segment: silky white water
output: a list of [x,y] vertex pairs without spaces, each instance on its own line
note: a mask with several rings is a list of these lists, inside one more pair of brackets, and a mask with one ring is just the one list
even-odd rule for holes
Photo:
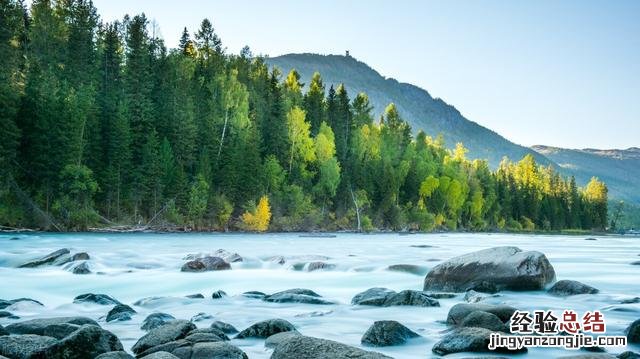
[[[80,315],[98,320],[103,327],[117,335],[127,350],[145,333],[139,329],[144,317],[153,312],[166,312],[180,319],[188,319],[201,312],[209,314],[214,318],[196,322],[197,327],[208,327],[213,320],[228,322],[240,330],[258,321],[273,318],[283,318],[293,323],[302,334],[324,338],[358,346],[362,335],[375,320],[396,320],[423,336],[401,346],[365,349],[378,351],[397,358],[422,358],[435,356],[430,350],[448,328],[444,323],[450,306],[463,301],[463,293],[452,299],[440,299],[440,308],[354,306],[350,304],[353,295],[372,287],[385,287],[395,290],[422,289],[424,276],[386,270],[392,264],[414,264],[430,268],[451,257],[492,246],[517,246],[524,250],[537,250],[546,254],[556,271],[557,279],[574,279],[598,288],[599,294],[557,298],[542,292],[501,292],[499,297],[487,299],[485,303],[504,303],[522,310],[572,309],[580,313],[597,309],[604,312],[608,335],[621,335],[629,324],[640,317],[640,304],[620,304],[621,300],[640,296],[640,266],[629,264],[640,259],[640,237],[599,237],[594,241],[587,241],[581,236],[486,234],[377,234],[373,235],[339,234],[334,238],[304,238],[296,234],[44,234],[24,235],[0,234],[0,300],[26,297],[41,301],[44,306],[21,302],[4,309],[22,318],[18,320],[0,318],[0,324],[5,325],[21,320],[57,316]],[[20,264],[62,248],[89,253],[92,274],[76,275],[59,266],[17,269]],[[185,273],[180,271],[185,255],[192,253],[212,253],[218,249],[240,253],[244,262],[232,263],[232,270],[200,273]],[[267,294],[291,288],[308,288],[337,303],[333,305],[287,304],[269,303],[241,296],[245,291],[261,291]],[[111,307],[94,304],[73,304],[73,297],[88,292],[107,294],[134,308],[138,312],[130,321],[106,323],[104,317]],[[231,340],[252,358],[269,358],[271,350],[265,349],[263,340]],[[310,272],[294,270],[292,264],[320,260],[337,265],[333,269]],[[554,357],[576,353],[561,349],[534,349],[523,355],[529,357]],[[640,347],[631,345],[626,348],[607,348],[612,354],[628,350],[640,351]],[[220,299],[211,299],[211,293],[222,289],[230,296]],[[284,256],[287,262],[282,266],[268,259],[273,256]],[[140,306],[132,306],[135,301],[148,297],[158,297]],[[206,299],[188,299],[183,296],[202,292]],[[468,357],[471,353],[460,353],[448,357]],[[419,248],[414,245],[428,245],[432,247]]]

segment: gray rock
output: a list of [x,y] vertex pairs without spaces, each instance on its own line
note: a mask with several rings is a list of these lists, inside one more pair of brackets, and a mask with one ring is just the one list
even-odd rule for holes
[[571,280],[560,280],[553,285],[548,291],[549,294],[556,296],[564,297],[573,295],[584,294],[595,294],[599,292],[599,290],[593,287],[577,281]]
[[432,298],[439,299],[450,299],[454,298],[459,294],[454,293],[434,292],[425,292],[426,295]]
[[42,306],[44,305],[40,302],[36,300],[28,298],[17,298],[19,299],[8,300],[0,299],[0,309],[4,309],[14,304],[22,302],[28,302]]
[[450,259],[434,267],[427,275],[424,282],[424,290],[439,291],[464,292],[469,289],[473,289],[477,291],[486,291],[478,287],[478,283],[482,283],[481,287],[494,286],[498,290],[540,290],[555,279],[555,271],[545,255],[536,251],[523,251],[516,247],[494,247]]
[[494,294],[488,295],[478,292],[474,290],[469,290],[465,292],[464,299],[466,301],[469,303],[477,303],[488,298],[498,297],[500,295],[498,294]]
[[213,319],[213,316],[209,314],[202,312],[200,312],[192,317],[190,320],[190,321],[195,322],[203,321],[204,320]]
[[263,297],[263,301],[278,303],[293,303],[316,304],[324,305],[329,304],[334,304],[333,302],[323,299],[320,295],[313,291],[308,289],[303,289],[297,288],[295,289],[291,289],[279,292]]
[[112,305],[123,304],[115,299],[105,294],[85,293],[87,294],[81,294],[74,298],[73,302],[77,304],[82,303],[93,303],[103,305]]
[[114,351],[122,351],[123,347],[120,341],[114,334],[95,325],[83,325],[81,328],[75,331],[53,345],[50,346],[40,353],[34,358],[59,359],[75,359],[94,358],[101,354]]
[[391,265],[386,269],[392,271],[403,272],[418,275],[424,275],[428,272],[428,268],[423,266],[416,265],[410,264],[394,264],[396,265]]
[[109,352],[98,355],[95,359],[134,359],[134,357],[124,351],[111,351],[113,352]]
[[629,264],[633,265],[640,265],[640,261],[635,261]]
[[480,311],[490,313],[495,315],[503,322],[507,322],[516,310],[515,308],[509,306],[503,305],[472,304],[464,303],[460,303],[453,306],[449,311],[447,318],[447,324],[460,325],[466,316],[475,311]]
[[53,345],[58,341],[55,338],[30,334],[23,335],[14,335],[0,336],[0,355],[14,359],[27,359],[32,358],[33,355]]
[[254,337],[261,338],[266,338],[274,334],[282,332],[292,331],[296,331],[296,329],[292,324],[285,320],[281,319],[271,319],[256,323],[247,328],[239,333],[236,337],[238,339]]
[[79,253],[75,253],[71,258],[71,261],[88,260],[90,259],[90,257],[88,253],[84,252],[77,252]]
[[227,296],[227,293],[222,290],[219,290],[212,293],[212,299],[219,299],[223,297]]
[[330,340],[323,339],[304,336],[295,336],[281,342],[276,346],[271,356],[271,359],[289,359],[294,358],[317,359],[386,359],[390,357],[380,353],[368,351]]
[[143,359],[180,359],[180,358],[172,354],[165,351],[158,351],[160,352],[155,352],[145,356],[141,358]]
[[124,321],[131,320],[133,314],[138,313],[134,309],[127,305],[123,304],[118,304],[111,309],[108,313],[106,319],[107,322],[118,321]]
[[175,319],[173,316],[165,313],[152,313],[147,316],[143,321],[141,326],[141,330],[149,331],[150,330],[165,324]]
[[630,298],[624,299],[620,301],[620,304],[633,304],[640,303],[640,297],[634,297]]
[[191,342],[191,343],[208,342],[213,342],[222,341],[224,340],[215,334],[211,333],[206,333],[202,332],[194,333],[193,332],[188,334],[185,338],[185,340]]
[[261,299],[265,297],[266,295],[265,293],[257,291],[247,291],[249,292],[244,292],[242,295],[245,297],[250,298]]
[[264,344],[266,348],[274,348],[278,345],[284,341],[289,339],[295,336],[300,336],[301,334],[299,332],[295,331],[289,331],[287,332],[283,332],[277,333],[266,338]]
[[219,249],[214,252],[214,256],[220,257],[224,259],[227,263],[242,262],[243,258],[237,253],[227,251],[223,249]]
[[188,321],[182,320],[174,320],[165,324],[150,330],[148,333],[141,338],[133,345],[132,350],[134,353],[139,354],[150,348],[180,339],[184,338],[188,333],[197,328],[194,324]]
[[203,343],[196,343],[191,346],[185,346],[175,349],[172,353],[181,359],[247,359],[248,357],[242,350],[235,346],[225,342],[207,342]]
[[186,298],[195,299],[204,299],[204,295],[199,293],[195,294],[187,295]]
[[8,335],[11,334],[7,331],[5,329],[1,324],[0,327],[0,336]]
[[13,314],[13,313],[6,311],[0,311],[0,318],[15,319],[20,319],[20,317]]
[[616,356],[617,358],[618,359],[638,359],[640,358],[640,354],[630,351],[626,351]]
[[337,266],[334,264],[330,264],[325,262],[317,261],[315,262],[310,262],[307,267],[307,271],[309,272],[319,270],[328,270],[333,269]]
[[396,292],[386,288],[375,287],[377,288],[371,288],[363,292],[356,294],[352,299],[351,303],[355,305],[363,305],[382,306],[386,300],[389,295],[397,293]]
[[48,254],[42,257],[26,262],[19,266],[19,268],[32,268],[44,265],[53,263],[57,259],[61,257],[70,253],[69,249],[65,248],[58,250]]
[[8,325],[5,329],[12,334],[27,334],[44,335],[45,328],[51,325],[67,323],[71,324],[82,325],[89,324],[99,326],[97,322],[89,318],[83,317],[56,317],[54,318],[33,319]]
[[[471,327],[469,328],[459,328],[455,329],[446,335],[432,347],[432,351],[436,354],[441,355],[463,352],[487,352],[489,351],[488,347],[492,331],[484,328]],[[520,351],[521,352],[526,352],[526,348]],[[500,350],[499,352],[504,352],[504,350]]]
[[58,324],[52,324],[44,328],[42,335],[52,337],[58,339],[62,339],[66,337],[70,334],[81,328],[81,326],[79,325],[67,323],[60,323]]
[[625,332],[627,336],[627,341],[630,343],[640,343],[640,319],[639,319],[630,324],[630,325],[626,330]]
[[364,292],[358,293],[352,300],[352,304],[361,305],[384,306],[382,307],[395,306],[410,306],[433,307],[439,306],[439,302],[434,298],[430,297],[428,293],[420,291],[410,290],[404,290],[400,292],[396,292],[385,288],[371,288]]
[[142,352],[135,355],[139,358],[145,357],[154,353],[159,352],[164,352],[173,353],[177,349],[183,347],[189,347],[194,344],[183,339],[178,340],[165,343],[149,348]]
[[181,271],[186,272],[201,272],[208,271],[227,270],[231,269],[230,264],[219,257],[214,257],[208,256],[201,258],[195,259],[186,263],[182,266]]
[[484,328],[493,331],[509,332],[509,329],[503,322],[499,317],[494,314],[488,312],[480,311],[475,311],[470,313],[460,322],[459,326],[464,327],[475,327]]
[[[216,336],[219,340],[228,341],[229,337],[223,332],[219,329],[215,328],[197,328],[199,329],[195,329],[188,333],[188,335],[185,339],[192,341],[194,340],[189,340],[188,337],[195,334],[203,334],[212,335]],[[192,339],[199,339],[204,337],[195,337]]]
[[387,321],[377,321],[371,326],[370,326],[361,339],[361,343],[364,345],[377,346],[387,346],[400,345],[406,343],[407,340],[418,337],[419,335],[403,325],[396,321],[385,320]]
[[217,329],[221,331],[226,334],[233,334],[238,333],[238,331],[233,325],[220,321],[214,321],[210,326],[210,328]]
[[83,262],[73,267],[72,272],[74,274],[78,274],[80,275],[85,274],[89,274],[92,272],[91,271],[87,262]]

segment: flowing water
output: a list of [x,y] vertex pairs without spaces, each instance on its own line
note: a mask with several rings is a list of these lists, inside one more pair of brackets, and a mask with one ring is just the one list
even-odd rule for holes
[[[640,317],[640,304],[620,304],[621,300],[640,296],[640,266],[629,264],[640,259],[640,237],[599,237],[593,242],[580,236],[488,234],[377,234],[373,235],[339,234],[334,238],[309,238],[294,234],[43,234],[0,235],[0,299],[27,297],[41,301],[44,307],[23,301],[5,309],[24,319],[73,315],[89,316],[118,336],[127,350],[145,333],[139,329],[143,319],[152,312],[166,312],[180,319],[189,319],[199,313],[208,313],[214,318],[196,322],[197,327],[208,327],[213,320],[228,322],[241,330],[255,322],[272,318],[283,318],[294,324],[302,334],[324,338],[358,346],[362,335],[375,320],[397,320],[423,336],[401,346],[374,349],[397,358],[419,358],[432,357],[431,349],[447,328],[444,321],[451,306],[464,301],[462,294],[452,299],[441,299],[439,308],[354,306],[349,303],[354,295],[371,287],[385,287],[395,290],[412,289],[421,290],[424,276],[386,270],[392,264],[416,264],[428,269],[449,258],[480,249],[506,245],[544,252],[554,267],[558,279],[574,279],[601,289],[599,294],[556,298],[541,292],[501,292],[500,296],[483,301],[489,303],[504,303],[523,310],[575,310],[579,313],[597,309],[604,312],[608,335],[621,335],[629,324]],[[18,265],[33,258],[44,255],[61,248],[70,248],[72,253],[87,252],[91,257],[89,265],[93,274],[77,275],[60,266],[17,269]],[[245,260],[232,264],[232,270],[200,273],[186,273],[179,271],[189,253],[213,253],[217,248],[240,254]],[[269,303],[241,296],[246,291],[274,292],[292,288],[308,288],[335,302],[334,305],[285,304]],[[92,304],[73,304],[73,297],[88,292],[107,294],[130,306],[141,298],[150,298],[134,308],[138,313],[130,321],[106,323],[104,317],[111,307]],[[268,358],[271,351],[264,348],[263,340],[231,340],[252,358]],[[332,269],[309,272],[294,269],[294,264],[320,260],[337,265]],[[556,357],[573,353],[562,349],[534,349],[529,350],[527,357]],[[211,293],[223,289],[229,296],[221,299],[211,299]],[[637,345],[624,348],[608,348],[611,353],[640,349]],[[287,262],[281,265],[269,259],[274,256],[283,256]],[[185,295],[202,293],[206,299],[186,299]],[[1,318],[0,323],[5,326],[17,320]],[[448,357],[469,357],[468,352]]]

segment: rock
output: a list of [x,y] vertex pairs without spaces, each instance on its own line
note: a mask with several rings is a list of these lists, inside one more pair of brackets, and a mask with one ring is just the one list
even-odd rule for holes
[[106,319],[107,322],[116,321],[124,321],[131,320],[132,315],[138,313],[134,309],[127,305],[123,304],[118,304],[111,309],[108,313]]
[[300,332],[294,331],[290,331],[286,332],[283,332],[277,333],[266,338],[265,342],[264,344],[266,348],[274,348],[278,345],[284,341],[296,336],[301,336]]
[[28,302],[42,306],[44,305],[40,302],[36,300],[28,298],[17,298],[19,299],[7,300],[0,299],[0,309],[4,309],[14,304],[22,302]]
[[403,272],[418,275],[424,275],[428,272],[428,268],[427,268],[423,266],[408,264],[394,264],[396,265],[391,265],[386,269],[392,271]]
[[364,345],[377,346],[391,346],[404,344],[409,339],[419,337],[419,335],[403,325],[396,321],[388,320],[383,321],[377,321],[371,326],[370,326],[361,339],[361,343]]
[[439,301],[431,297],[426,292],[411,290],[404,290],[400,292],[396,292],[385,288],[371,288],[364,292],[358,293],[352,300],[352,304],[359,305],[367,305],[388,307],[389,306],[410,306],[433,307],[439,306]]
[[113,352],[109,352],[98,355],[95,359],[134,359],[134,357],[124,351],[111,351]]
[[61,323],[57,324],[52,324],[44,328],[42,335],[52,337],[58,339],[62,339],[72,333],[81,328],[81,326],[79,325],[67,323]]
[[466,301],[469,303],[477,303],[485,299],[490,298],[498,297],[499,295],[498,294],[486,295],[471,289],[465,292],[464,299]]
[[640,297],[634,297],[632,298],[624,299],[620,301],[620,304],[633,304],[640,303]]
[[210,326],[210,328],[218,329],[219,330],[226,334],[233,334],[238,333],[238,331],[233,325],[220,321],[214,321]]
[[249,292],[244,292],[242,295],[245,297],[250,298],[261,299],[265,297],[266,295],[265,293],[258,291],[247,291]]
[[488,312],[480,311],[475,311],[470,313],[460,322],[459,326],[464,327],[475,327],[484,328],[493,331],[509,332],[509,329],[503,322],[499,317],[494,314]]
[[236,338],[240,339],[253,337],[262,338],[266,338],[276,333],[292,331],[296,331],[296,328],[292,324],[285,320],[281,319],[271,319],[256,323],[245,329],[238,334]]
[[432,248],[435,246],[429,245],[411,245],[408,247],[419,248]]
[[315,261],[317,262],[310,262],[307,267],[307,271],[309,272],[319,270],[328,270],[333,269],[337,266],[335,264],[331,264],[319,261]]
[[13,314],[13,313],[6,311],[0,311],[0,318],[15,319],[20,319],[20,317]]
[[122,303],[115,299],[105,294],[98,294],[88,293],[86,294],[81,294],[74,298],[73,303],[79,304],[80,303],[93,303],[103,305],[117,305]]
[[139,358],[143,358],[157,352],[162,352],[173,353],[173,351],[181,347],[191,346],[193,343],[189,342],[184,339],[180,339],[178,340],[169,342],[152,347],[136,355]]
[[225,296],[227,296],[227,293],[222,290],[218,290],[218,291],[213,292],[212,297],[212,299],[219,299]]
[[206,256],[208,257],[199,258],[188,262],[183,265],[181,269],[182,272],[201,272],[208,271],[227,270],[231,269],[231,265],[219,257],[214,257]]
[[120,341],[114,334],[95,325],[83,325],[78,329],[53,345],[47,348],[36,356],[36,358],[57,359],[75,359],[94,358],[101,354],[114,351],[122,351],[123,347]]
[[635,261],[629,264],[633,265],[640,265],[640,261]]
[[266,259],[267,261],[279,264],[280,265],[282,265],[286,263],[286,261],[284,257],[282,256],[274,256]]
[[223,341],[223,339],[212,333],[191,333],[184,339],[192,343],[205,342],[212,342]]
[[194,324],[188,321],[182,320],[174,320],[150,330],[147,334],[142,337],[133,345],[132,350],[134,353],[139,354],[150,348],[180,339],[184,338],[188,333],[197,328]]
[[271,359],[289,359],[294,358],[317,359],[386,359],[391,357],[375,352],[367,351],[334,341],[323,339],[304,336],[295,336],[281,342],[276,346],[271,356]]
[[79,253],[75,253],[71,258],[71,261],[90,260],[90,256],[85,252],[77,252]]
[[471,289],[482,291],[476,284],[485,282],[494,286],[499,290],[539,290],[555,279],[555,271],[545,255],[536,251],[523,251],[516,247],[495,247],[452,258],[434,267],[427,275],[424,282],[424,290],[462,292]]
[[184,359],[190,358],[191,359],[208,359],[213,358],[236,359],[248,359],[248,357],[242,350],[235,346],[228,343],[219,341],[220,342],[210,342],[196,343],[191,346],[185,346],[175,349],[172,353],[179,358]]
[[472,304],[464,303],[460,303],[453,306],[449,311],[447,318],[447,324],[460,325],[466,316],[473,312],[478,311],[490,313],[496,315],[503,323],[508,321],[516,310],[515,308],[509,306],[503,305]]
[[61,257],[70,253],[69,249],[63,248],[48,254],[42,257],[26,262],[19,266],[19,268],[32,268],[47,264],[51,264],[57,259]]
[[141,330],[149,331],[150,330],[165,324],[176,319],[173,316],[165,313],[152,313],[147,316],[142,323]]
[[425,292],[426,295],[432,298],[439,299],[450,299],[454,298],[459,294],[453,293],[437,293]]
[[553,285],[548,291],[549,294],[556,296],[564,297],[573,295],[584,294],[595,294],[599,292],[599,290],[595,288],[577,281],[571,280],[560,280]]
[[640,343],[640,318],[632,323],[631,324],[625,331],[625,332],[627,336],[627,341],[630,343]]
[[558,359],[615,359],[616,357],[610,354],[602,353],[591,353],[589,354],[581,354],[566,356],[558,357]]
[[203,294],[198,293],[196,294],[187,295],[186,298],[195,299],[203,299],[205,298]]
[[11,334],[1,325],[0,326],[0,336],[3,336]]
[[[216,337],[217,339],[211,341],[221,340],[226,341],[230,340],[228,336],[223,332],[219,329],[209,327],[211,328],[199,328],[191,331],[185,339],[192,342],[198,341],[202,341],[205,336],[193,336],[195,335],[206,334],[207,336],[212,335]],[[193,337],[190,339],[191,335]]]
[[229,252],[223,249],[219,249],[214,252],[214,256],[223,258],[227,263],[242,262],[243,258],[237,253],[235,253]]
[[316,304],[326,305],[327,304],[334,304],[333,302],[323,299],[320,295],[313,291],[308,289],[303,289],[298,288],[294,289],[291,289],[275,293],[264,297],[263,300],[268,302],[281,303],[293,303]]
[[204,320],[213,319],[213,316],[209,314],[202,312],[200,312],[192,317],[190,320],[192,322],[198,322]]
[[[469,328],[459,328],[455,329],[445,336],[431,348],[435,354],[442,355],[463,352],[489,352],[488,347],[492,331],[484,328],[471,327]],[[504,352],[504,349],[496,350],[496,352]],[[525,348],[519,352],[526,352],[526,348]]]
[[0,355],[13,359],[30,359],[35,354],[58,342],[55,338],[30,334],[26,334],[24,335],[12,335],[0,336]]
[[74,274],[89,274],[92,272],[91,271],[87,262],[83,262],[77,265],[78,266],[73,267],[72,272]]
[[160,351],[148,355],[141,358],[144,359],[180,359],[180,358],[170,353],[164,351]]
[[82,325],[89,324],[99,326],[97,322],[89,318],[77,316],[79,317],[60,317],[37,319],[29,320],[8,325],[5,329],[12,334],[27,334],[44,335],[44,329],[51,325],[67,323],[71,324]]
[[618,355],[617,356],[616,358],[621,359],[638,359],[640,358],[640,354],[630,351],[626,351]]

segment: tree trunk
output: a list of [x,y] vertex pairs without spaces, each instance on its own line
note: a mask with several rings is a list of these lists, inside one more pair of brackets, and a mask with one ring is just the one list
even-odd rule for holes
[[357,223],[357,232],[361,232],[361,223],[359,205],[358,207],[357,201],[354,194],[352,187],[350,187],[350,191],[352,199],[353,202],[356,209]]

